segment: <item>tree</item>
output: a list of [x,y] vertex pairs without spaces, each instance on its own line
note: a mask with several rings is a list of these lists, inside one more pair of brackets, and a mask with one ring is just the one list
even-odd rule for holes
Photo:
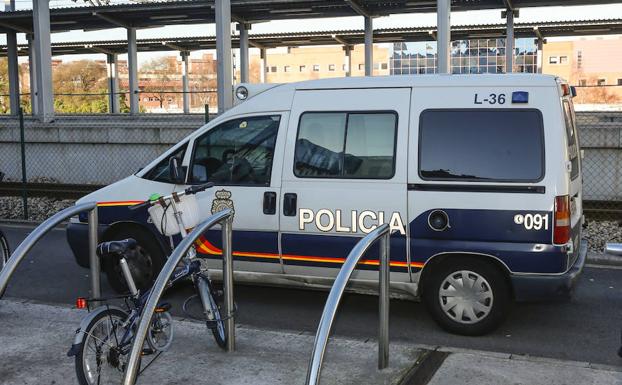
[[168,56],[153,59],[142,65],[140,69],[141,74],[149,80],[145,82],[143,87],[144,91],[154,95],[159,102],[161,108],[163,108],[164,100],[167,94],[174,90],[174,86],[175,78],[178,74],[178,68],[176,57]]
[[7,58],[0,58],[0,114],[5,114],[9,112],[9,100],[8,96],[3,96],[9,94],[8,62]]
[[59,112],[72,113],[103,113],[108,110],[107,85],[107,77],[105,64],[91,60],[80,60],[60,64],[55,67],[53,73],[53,85],[55,96],[55,110]]

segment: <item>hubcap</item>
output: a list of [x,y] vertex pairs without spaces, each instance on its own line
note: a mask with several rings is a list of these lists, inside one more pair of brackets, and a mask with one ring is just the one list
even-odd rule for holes
[[441,307],[447,316],[457,322],[464,324],[473,324],[478,322],[485,318],[491,311],[493,304],[493,293],[490,285],[484,277],[472,271],[464,270],[451,273],[445,278],[441,284],[439,292],[439,299]]

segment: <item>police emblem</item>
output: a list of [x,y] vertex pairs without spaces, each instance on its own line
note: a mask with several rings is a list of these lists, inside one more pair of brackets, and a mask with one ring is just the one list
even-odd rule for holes
[[224,190],[219,190],[215,192],[215,198],[212,203],[211,213],[214,214],[223,210],[227,208],[231,209],[233,215],[235,214],[234,203],[231,199],[232,194],[230,191]]

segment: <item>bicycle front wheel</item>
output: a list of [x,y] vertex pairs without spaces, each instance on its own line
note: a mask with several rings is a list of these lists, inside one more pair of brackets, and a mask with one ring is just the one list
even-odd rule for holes
[[118,384],[122,382],[128,356],[123,353],[121,344],[124,332],[122,325],[129,315],[118,309],[107,309],[96,316],[83,331],[85,335],[83,342],[75,359],[76,371],[79,383],[83,385]]
[[208,278],[201,275],[197,280],[198,291],[205,313],[207,326],[212,332],[215,340],[218,346],[223,349],[226,349],[227,339],[225,329],[225,322],[222,317],[220,307],[211,284]]
[[3,270],[2,269],[8,260],[10,256],[10,251],[8,241],[4,234],[0,230],[0,270]]

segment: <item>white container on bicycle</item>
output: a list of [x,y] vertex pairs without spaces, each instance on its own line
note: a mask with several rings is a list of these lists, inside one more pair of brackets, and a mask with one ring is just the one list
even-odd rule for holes
[[[175,217],[175,211],[173,207],[173,203],[167,200],[164,207],[157,202],[147,210],[153,223],[160,233],[166,236],[169,236],[181,233],[181,229],[179,226]],[[196,226],[200,222],[198,204],[194,194],[190,195],[184,195],[179,197],[179,202],[174,203],[177,210],[181,215],[183,223],[187,230]]]

